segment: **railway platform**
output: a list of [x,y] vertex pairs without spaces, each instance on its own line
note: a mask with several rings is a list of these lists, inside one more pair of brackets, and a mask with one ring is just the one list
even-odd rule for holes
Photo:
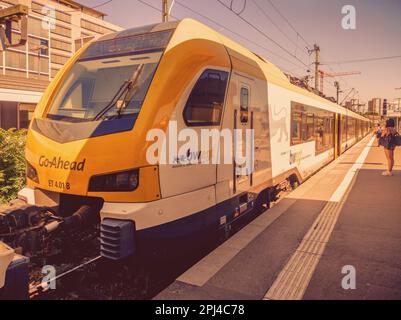
[[304,299],[401,299],[401,150],[396,150],[394,173],[392,177],[382,176],[386,162],[383,149],[376,146],[376,141],[369,135],[292,192],[178,277],[174,282],[156,296],[155,300],[208,299],[263,299],[267,300]]

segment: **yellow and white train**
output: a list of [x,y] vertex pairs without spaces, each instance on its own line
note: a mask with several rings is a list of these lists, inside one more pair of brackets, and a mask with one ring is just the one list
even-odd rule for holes
[[[369,120],[321,97],[292,84],[279,68],[208,27],[190,18],[181,21],[142,27],[111,34],[85,45],[66,64],[47,89],[35,111],[29,130],[26,149],[28,186],[19,192],[19,198],[32,205],[55,207],[61,216],[71,215],[85,205],[96,207],[101,216],[101,252],[103,256],[116,259],[141,251],[144,247],[184,240],[189,236],[210,237],[212,232],[224,229],[257,206],[271,201],[279,185],[286,181],[300,183],[354,144],[369,132]],[[173,135],[169,126],[170,121],[175,121],[178,131],[189,127],[199,133],[203,129],[254,129],[253,157],[254,170],[245,175],[237,176],[238,163],[196,164],[186,165],[149,163],[146,152],[153,142],[146,139],[150,129],[159,129],[166,133],[166,139]],[[194,150],[187,150],[176,159],[192,156]],[[224,141],[221,137],[212,147],[219,149]],[[177,150],[183,150],[184,142],[178,141]],[[211,150],[197,150],[208,155]]]

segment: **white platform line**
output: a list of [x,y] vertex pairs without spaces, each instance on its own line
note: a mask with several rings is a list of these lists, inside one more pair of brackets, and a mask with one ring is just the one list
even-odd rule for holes
[[349,186],[356,173],[363,165],[375,138],[376,137],[372,137],[356,161],[353,165],[349,170],[343,180],[339,186],[333,194],[330,199],[330,201],[334,202],[338,202],[341,200]]

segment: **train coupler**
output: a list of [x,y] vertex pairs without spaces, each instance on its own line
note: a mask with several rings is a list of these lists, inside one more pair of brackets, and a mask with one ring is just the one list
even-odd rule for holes
[[70,215],[66,217],[62,217],[58,216],[54,208],[42,207],[30,205],[23,205],[15,206],[13,205],[8,208],[0,212],[0,240],[24,255],[33,256],[36,252],[40,251],[47,242],[52,234],[61,231],[69,233],[93,224],[96,224],[99,219],[99,212],[88,205],[83,205]]
[[0,300],[5,299],[27,299],[29,294],[28,286],[29,272],[29,259],[49,253],[49,249],[53,249],[53,245],[58,243],[51,240],[59,236],[72,236],[76,235],[76,231],[84,230],[88,227],[99,223],[99,212],[96,207],[89,205],[81,205],[76,211],[69,215],[62,217],[57,214],[58,208],[51,208],[32,205],[18,204],[15,203],[0,211]]

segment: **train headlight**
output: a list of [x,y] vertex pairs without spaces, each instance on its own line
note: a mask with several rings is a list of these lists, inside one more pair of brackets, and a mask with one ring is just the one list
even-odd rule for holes
[[37,174],[37,170],[28,162],[26,162],[26,176],[31,180],[37,183],[39,183],[39,179]]
[[109,174],[95,176],[91,177],[89,184],[89,192],[121,192],[134,191],[138,187],[139,183],[139,169],[132,170],[121,172]]

